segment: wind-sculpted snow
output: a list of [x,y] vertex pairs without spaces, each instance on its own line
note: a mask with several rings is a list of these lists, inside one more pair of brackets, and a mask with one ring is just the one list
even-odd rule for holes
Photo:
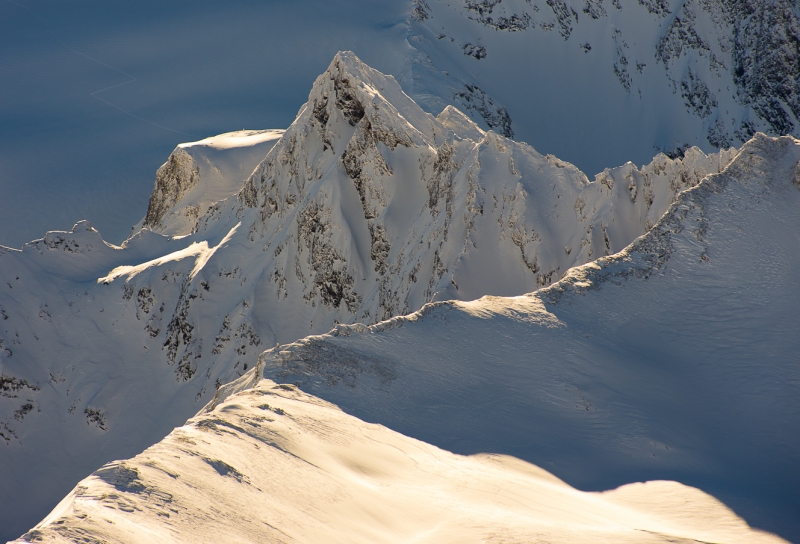
[[570,270],[561,281],[526,296],[511,298],[487,297],[471,302],[444,302],[425,306],[420,312],[372,326],[339,326],[335,332],[266,351],[259,362],[265,377],[293,383],[359,417],[457,453],[493,452],[513,455],[544,468],[579,489],[602,490],[637,481],[667,479],[698,487],[722,500],[751,524],[795,540],[800,536],[797,512],[800,484],[800,372],[796,361],[800,348],[796,302],[800,296],[795,272],[800,266],[800,169],[800,142],[790,137],[775,139],[758,134],[724,171],[681,193],[655,227],[620,252]]
[[637,483],[602,493],[581,493],[536,466],[502,455],[459,456],[345,414],[335,406],[300,391],[294,386],[264,380],[248,385],[208,411],[197,415],[157,444],[132,459],[107,464],[79,483],[45,520],[20,538],[20,542],[365,542],[549,542],[554,543],[783,542],[777,538],[753,529],[710,495],[675,482]]
[[[26,530],[79,479],[111,459],[130,456],[167,434],[213,396],[217,388],[247,371],[265,348],[326,332],[338,324],[377,322],[417,310],[428,302],[447,299],[470,300],[486,295],[520,295],[558,280],[569,268],[622,249],[657,221],[678,192],[723,169],[736,153],[735,149],[708,156],[693,148],[680,160],[660,155],[640,170],[631,164],[605,171],[591,183],[575,166],[480,128],[452,106],[435,118],[418,107],[393,80],[364,65],[351,53],[341,53],[315,83],[296,120],[276,142],[276,131],[231,134],[180,146],[158,173],[144,227],[121,246],[110,246],[84,221],[71,232],[50,232],[42,239],[0,254],[0,381],[13,389],[0,397],[0,480],[5,503],[0,526]],[[348,383],[364,369],[391,384],[392,366],[356,358],[343,364],[336,379]],[[247,172],[259,148],[267,155],[252,171]]]

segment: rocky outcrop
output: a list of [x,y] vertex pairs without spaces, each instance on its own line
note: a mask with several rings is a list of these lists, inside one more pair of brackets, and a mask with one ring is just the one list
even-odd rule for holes
[[166,163],[158,169],[146,216],[133,230],[132,234],[143,228],[173,236],[183,236],[196,230],[198,220],[214,203],[238,192],[247,178],[282,134],[283,130],[269,130],[251,131],[243,130],[204,139],[200,141],[181,144],[172,152]]
[[188,191],[196,185],[199,179],[199,168],[188,153],[182,149],[178,148],[170,156],[166,163],[159,168],[156,175],[155,187],[151,195],[143,225],[145,227],[157,227],[166,214],[179,202]]

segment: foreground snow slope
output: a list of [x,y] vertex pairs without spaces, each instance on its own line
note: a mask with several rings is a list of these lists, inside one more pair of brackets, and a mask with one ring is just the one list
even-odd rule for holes
[[41,524],[24,535],[20,542],[345,542],[349,543],[402,542],[508,542],[593,543],[724,542],[731,543],[784,542],[774,536],[755,531],[717,500],[694,488],[667,481],[640,483],[601,493],[581,493],[536,466],[502,455],[459,456],[377,425],[368,424],[295,387],[262,380],[194,418],[133,459],[110,463],[82,481]]
[[[243,374],[265,348],[329,330],[337,323],[372,323],[417,309],[433,299],[476,299],[483,295],[519,295],[555,281],[570,267],[621,249],[657,221],[679,192],[729,164],[735,149],[710,155],[691,149],[681,161],[660,155],[641,169],[629,164],[603,172],[591,183],[576,167],[480,128],[453,107],[433,118],[404,94],[395,80],[364,65],[351,53],[341,53],[315,83],[295,122],[275,141],[278,132],[236,133],[179,146],[159,171],[143,228],[119,247],[105,243],[98,232],[84,221],[71,232],[54,232],[17,250],[0,252],[0,439],[0,496],[4,505],[0,525],[13,538],[41,518],[78,480],[113,458],[129,457],[166,435],[212,397],[217,387]],[[248,178],[251,161],[272,146]],[[237,190],[224,201],[208,204]]]
[[747,143],[727,169],[683,193],[654,228],[620,253],[574,269],[562,281],[524,297],[430,304],[418,313],[370,326],[340,326],[333,332],[267,351],[261,360],[266,378],[291,382],[357,416],[459,454],[490,452],[512,455],[536,464],[579,489],[602,490],[637,481],[669,479],[700,488],[724,501],[751,524],[800,541],[800,340],[797,307],[800,291],[796,272],[800,266],[800,142],[789,137],[774,139],[761,135]]

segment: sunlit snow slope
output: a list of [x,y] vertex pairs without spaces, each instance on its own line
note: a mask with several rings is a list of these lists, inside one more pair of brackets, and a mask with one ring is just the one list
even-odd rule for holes
[[636,481],[670,479],[699,488],[723,500],[751,524],[800,540],[800,386],[798,317],[800,250],[800,142],[790,137],[773,139],[760,135],[748,142],[727,169],[683,193],[654,228],[622,252],[572,270],[560,282],[523,297],[435,303],[408,317],[396,318],[372,327],[340,326],[332,333],[267,351],[261,360],[266,378],[296,383],[304,390],[339,405],[348,413],[457,453],[493,452],[512,455],[534,463],[580,489],[601,490]]
[[442,542],[657,543],[721,542],[732,543],[783,542],[778,538],[753,530],[717,500],[691,487],[664,481],[633,484],[602,493],[581,493],[537,467],[508,456],[494,455],[460,456],[404,436],[379,425],[368,424],[342,412],[337,407],[289,386],[262,379],[258,384],[228,397],[212,411],[202,413],[135,458],[108,464],[78,484],[47,518],[19,540],[26,542],[256,542],[351,543]]
[[217,387],[243,374],[263,349],[329,330],[337,323],[371,323],[417,310],[431,300],[470,300],[485,295],[518,295],[552,283],[573,266],[622,249],[656,222],[679,192],[725,167],[737,151],[706,155],[695,148],[676,161],[661,154],[641,169],[630,163],[601,173],[592,183],[575,166],[478,127],[454,107],[435,117],[421,110],[394,80],[364,65],[353,53],[340,53],[316,81],[295,122],[285,131],[239,132],[179,146],[159,171],[142,228],[121,246],[108,245],[86,221],[69,232],[54,232],[17,250],[0,249],[0,500],[0,526],[11,539],[32,526],[79,480],[111,459],[129,457],[166,435],[212,397]]

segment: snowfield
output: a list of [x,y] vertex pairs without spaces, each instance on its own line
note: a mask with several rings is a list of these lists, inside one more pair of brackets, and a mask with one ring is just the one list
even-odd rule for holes
[[[564,481],[560,492],[597,500],[574,490],[603,492],[636,482],[672,480],[613,492],[607,497],[664,493],[654,510],[686,496],[722,513],[718,500],[735,512],[711,528],[701,513],[669,514],[613,514],[613,540],[635,538],[637,526],[672,536],[732,530],[745,540],[751,537],[744,523],[796,540],[800,499],[800,419],[795,269],[800,265],[800,143],[758,134],[741,148],[707,155],[695,147],[678,160],[661,154],[640,168],[630,163],[600,173],[591,182],[577,167],[480,127],[451,105],[434,118],[404,93],[397,81],[344,52],[317,78],[295,121],[286,131],[243,131],[178,146],[158,173],[145,218],[122,246],[109,245],[86,221],[18,249],[0,248],[0,444],[3,537],[14,538],[40,521],[77,482],[113,459],[128,459],[160,440],[209,402],[211,409],[244,383],[291,383],[353,416],[425,443],[430,456],[488,454],[504,456],[497,477],[509,481],[508,466],[528,462]],[[77,513],[63,535],[49,524],[36,530],[68,539],[97,529]],[[236,459],[205,464],[241,483],[251,478]],[[122,503],[156,500],[154,484],[133,484]],[[483,538],[466,516],[440,534]],[[563,524],[553,538],[593,538],[590,523],[575,534]],[[542,511],[525,527],[510,524],[506,536],[530,535]],[[381,521],[376,538],[405,538]],[[451,457],[480,473],[492,463]],[[474,508],[488,498],[454,494]],[[367,428],[341,414],[343,427]],[[383,430],[388,441],[409,440]],[[419,531],[433,530],[420,519]]]
[[681,542],[776,543],[784,540],[754,530],[713,497],[691,487],[664,481],[632,484],[601,493],[580,492],[535,466],[504,455],[459,456],[405,436],[380,425],[368,424],[293,386],[263,380],[256,385],[229,397],[210,411],[199,414],[159,443],[132,459],[108,464],[81,482],[42,523],[24,535],[19,542],[340,542],[345,543],[408,542],[466,542],[636,543]]

